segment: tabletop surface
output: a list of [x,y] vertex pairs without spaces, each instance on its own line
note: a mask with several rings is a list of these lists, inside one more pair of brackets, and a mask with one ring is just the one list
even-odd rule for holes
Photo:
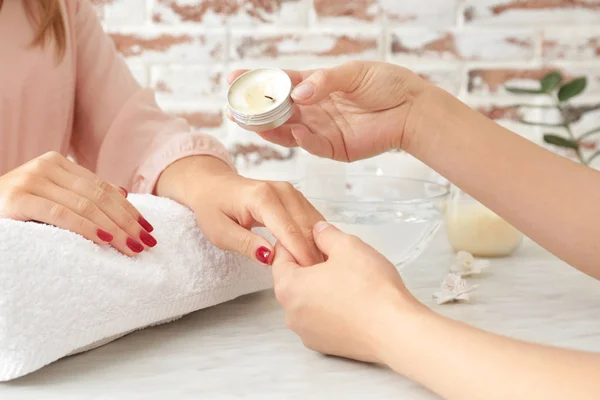
[[[96,350],[64,359],[21,379],[0,385],[0,400],[23,399],[180,399],[352,399],[434,399],[438,398],[420,386],[382,367],[322,356],[306,350],[298,338],[285,327],[282,312],[270,291],[243,297],[228,303],[192,314],[170,324],[139,331]],[[421,257],[402,272],[406,284],[415,296],[437,312],[491,331],[526,340],[592,351],[600,351],[600,283],[576,271],[529,241],[511,258],[493,260],[489,272],[468,281],[481,286],[474,292],[471,303],[436,305],[431,297],[447,272],[452,256],[442,234]]]

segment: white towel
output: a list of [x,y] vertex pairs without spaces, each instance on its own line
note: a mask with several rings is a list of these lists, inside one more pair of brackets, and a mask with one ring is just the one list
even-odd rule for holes
[[129,199],[156,228],[153,233],[159,245],[135,258],[124,256],[108,246],[101,247],[76,234],[47,225],[0,219],[0,382],[25,375],[65,356],[97,347],[137,329],[170,321],[188,313],[234,299],[239,296],[273,287],[269,269],[248,260],[241,255],[221,251],[210,244],[197,227],[193,213],[186,208],[170,200],[142,195],[130,195]]

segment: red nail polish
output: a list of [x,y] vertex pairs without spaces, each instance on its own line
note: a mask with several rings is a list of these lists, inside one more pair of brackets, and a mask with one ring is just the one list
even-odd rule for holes
[[118,187],[121,189],[123,196],[127,198],[128,196],[128,192],[125,188],[121,187]]
[[257,249],[257,250],[255,254],[257,259],[262,263],[270,266],[270,262],[271,250],[266,247],[262,246]]
[[101,229],[98,229],[97,232],[97,236],[103,241],[108,243],[112,241],[115,238],[111,234]]
[[137,253],[141,253],[144,249],[144,247],[139,243],[133,239],[132,238],[128,238],[126,241],[126,245],[134,252]]
[[141,231],[140,234],[140,238],[143,243],[150,247],[154,247],[157,243],[157,240],[151,235],[145,231]]
[[148,232],[152,232],[154,229],[152,225],[144,218],[141,215],[138,220],[138,223]]

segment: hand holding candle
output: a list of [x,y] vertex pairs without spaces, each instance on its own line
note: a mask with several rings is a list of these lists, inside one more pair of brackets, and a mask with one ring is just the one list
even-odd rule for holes
[[[287,147],[301,147],[314,155],[347,162],[368,158],[402,146],[409,141],[410,130],[405,129],[414,127],[413,120],[418,121],[418,107],[412,107],[428,84],[417,75],[403,68],[386,63],[364,62],[350,62],[334,68],[311,71],[286,71],[287,75],[278,70],[266,69],[247,72],[237,70],[229,78],[231,85],[229,96],[230,118],[244,128],[256,132],[266,140]],[[270,80],[273,84],[275,104],[269,106],[268,102],[258,101],[259,96],[249,95],[251,106],[245,99],[245,93],[256,91],[256,84]],[[292,84],[297,87],[291,91]]]

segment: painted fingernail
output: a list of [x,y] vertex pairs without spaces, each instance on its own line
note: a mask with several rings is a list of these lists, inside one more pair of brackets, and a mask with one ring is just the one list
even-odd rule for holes
[[262,246],[257,249],[257,250],[255,254],[258,261],[264,264],[269,265],[270,263],[271,250],[266,247]]
[[151,232],[155,229],[153,227],[144,217],[140,216],[138,220],[138,222],[147,232]]
[[112,240],[114,239],[113,235],[101,229],[98,229],[97,232],[97,236],[103,241],[108,243],[113,241]]
[[309,98],[313,95],[314,91],[313,87],[309,84],[305,83],[306,84],[301,84],[298,86],[293,90],[291,95],[293,99],[300,100],[308,99]]
[[314,231],[317,233],[320,233],[331,226],[332,225],[325,221],[319,221],[321,222],[317,222],[314,227]]
[[121,191],[123,196],[127,198],[128,196],[128,192],[125,188],[121,187],[119,187]]
[[144,247],[139,243],[133,239],[132,238],[128,238],[126,241],[126,245],[134,252],[136,253],[140,253],[143,251]]
[[143,243],[150,247],[154,247],[157,243],[157,240],[151,235],[145,231],[141,231],[140,234],[140,238]]

